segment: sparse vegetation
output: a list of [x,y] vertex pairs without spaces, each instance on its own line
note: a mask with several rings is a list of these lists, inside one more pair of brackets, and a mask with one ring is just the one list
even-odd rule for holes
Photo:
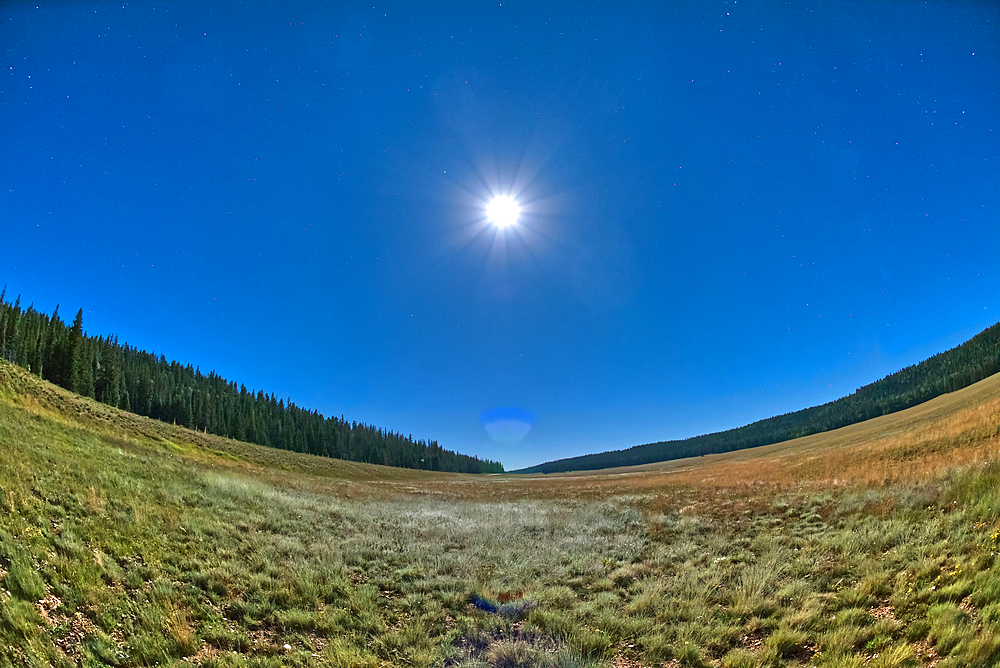
[[732,668],[776,666],[985,667],[1000,661],[1000,546],[1000,385],[993,379],[905,413],[797,442],[621,475],[485,477],[385,468],[251,446],[139,418],[64,392],[9,364],[0,363],[0,666],[78,665],[580,667],[722,666]]

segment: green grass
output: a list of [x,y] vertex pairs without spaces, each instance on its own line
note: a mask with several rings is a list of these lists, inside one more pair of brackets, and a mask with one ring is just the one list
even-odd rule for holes
[[[639,666],[881,666],[993,666],[1000,660],[1000,468],[989,461],[917,479],[878,485],[635,486],[597,492],[587,480],[546,483],[508,477],[437,476],[313,460],[293,453],[279,455],[123,416],[110,415],[0,364],[0,666],[416,666],[596,668],[626,661]],[[478,600],[495,602],[495,613],[474,606]]]

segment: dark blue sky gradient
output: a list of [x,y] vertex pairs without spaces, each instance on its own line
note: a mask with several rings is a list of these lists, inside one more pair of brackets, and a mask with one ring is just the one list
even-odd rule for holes
[[[312,407],[520,467],[555,458],[720,430],[827,401],[960,342],[1000,319],[1000,4],[891,2],[425,3],[382,4],[285,2],[25,3],[0,3],[0,282],[44,311],[85,309],[85,327]],[[520,228],[500,234],[483,223],[488,193],[513,189],[525,208]],[[497,408],[535,415],[529,434],[517,443],[494,440],[479,417]]]

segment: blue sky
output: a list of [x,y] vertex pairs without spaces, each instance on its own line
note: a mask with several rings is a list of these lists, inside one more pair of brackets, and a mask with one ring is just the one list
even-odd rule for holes
[[[1000,41],[997,3],[831,2],[544,3],[540,2],[371,3],[267,2],[7,3],[0,10],[0,282],[41,310],[85,311],[85,327],[322,411],[377,425],[517,467],[563,457],[725,429],[829,400],[957,344],[1000,319]],[[522,205],[518,227],[501,232],[485,223],[484,207],[491,194],[512,192]],[[481,421],[495,415],[532,424],[503,434]]]

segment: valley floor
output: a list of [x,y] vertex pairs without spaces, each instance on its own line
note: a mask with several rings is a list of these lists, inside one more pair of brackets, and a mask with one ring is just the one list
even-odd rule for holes
[[0,362],[0,666],[263,666],[648,667],[659,666],[988,667],[1000,663],[1000,375],[896,415],[766,448],[624,470],[541,476],[470,476],[389,469],[258,448],[146,420],[64,392]]

